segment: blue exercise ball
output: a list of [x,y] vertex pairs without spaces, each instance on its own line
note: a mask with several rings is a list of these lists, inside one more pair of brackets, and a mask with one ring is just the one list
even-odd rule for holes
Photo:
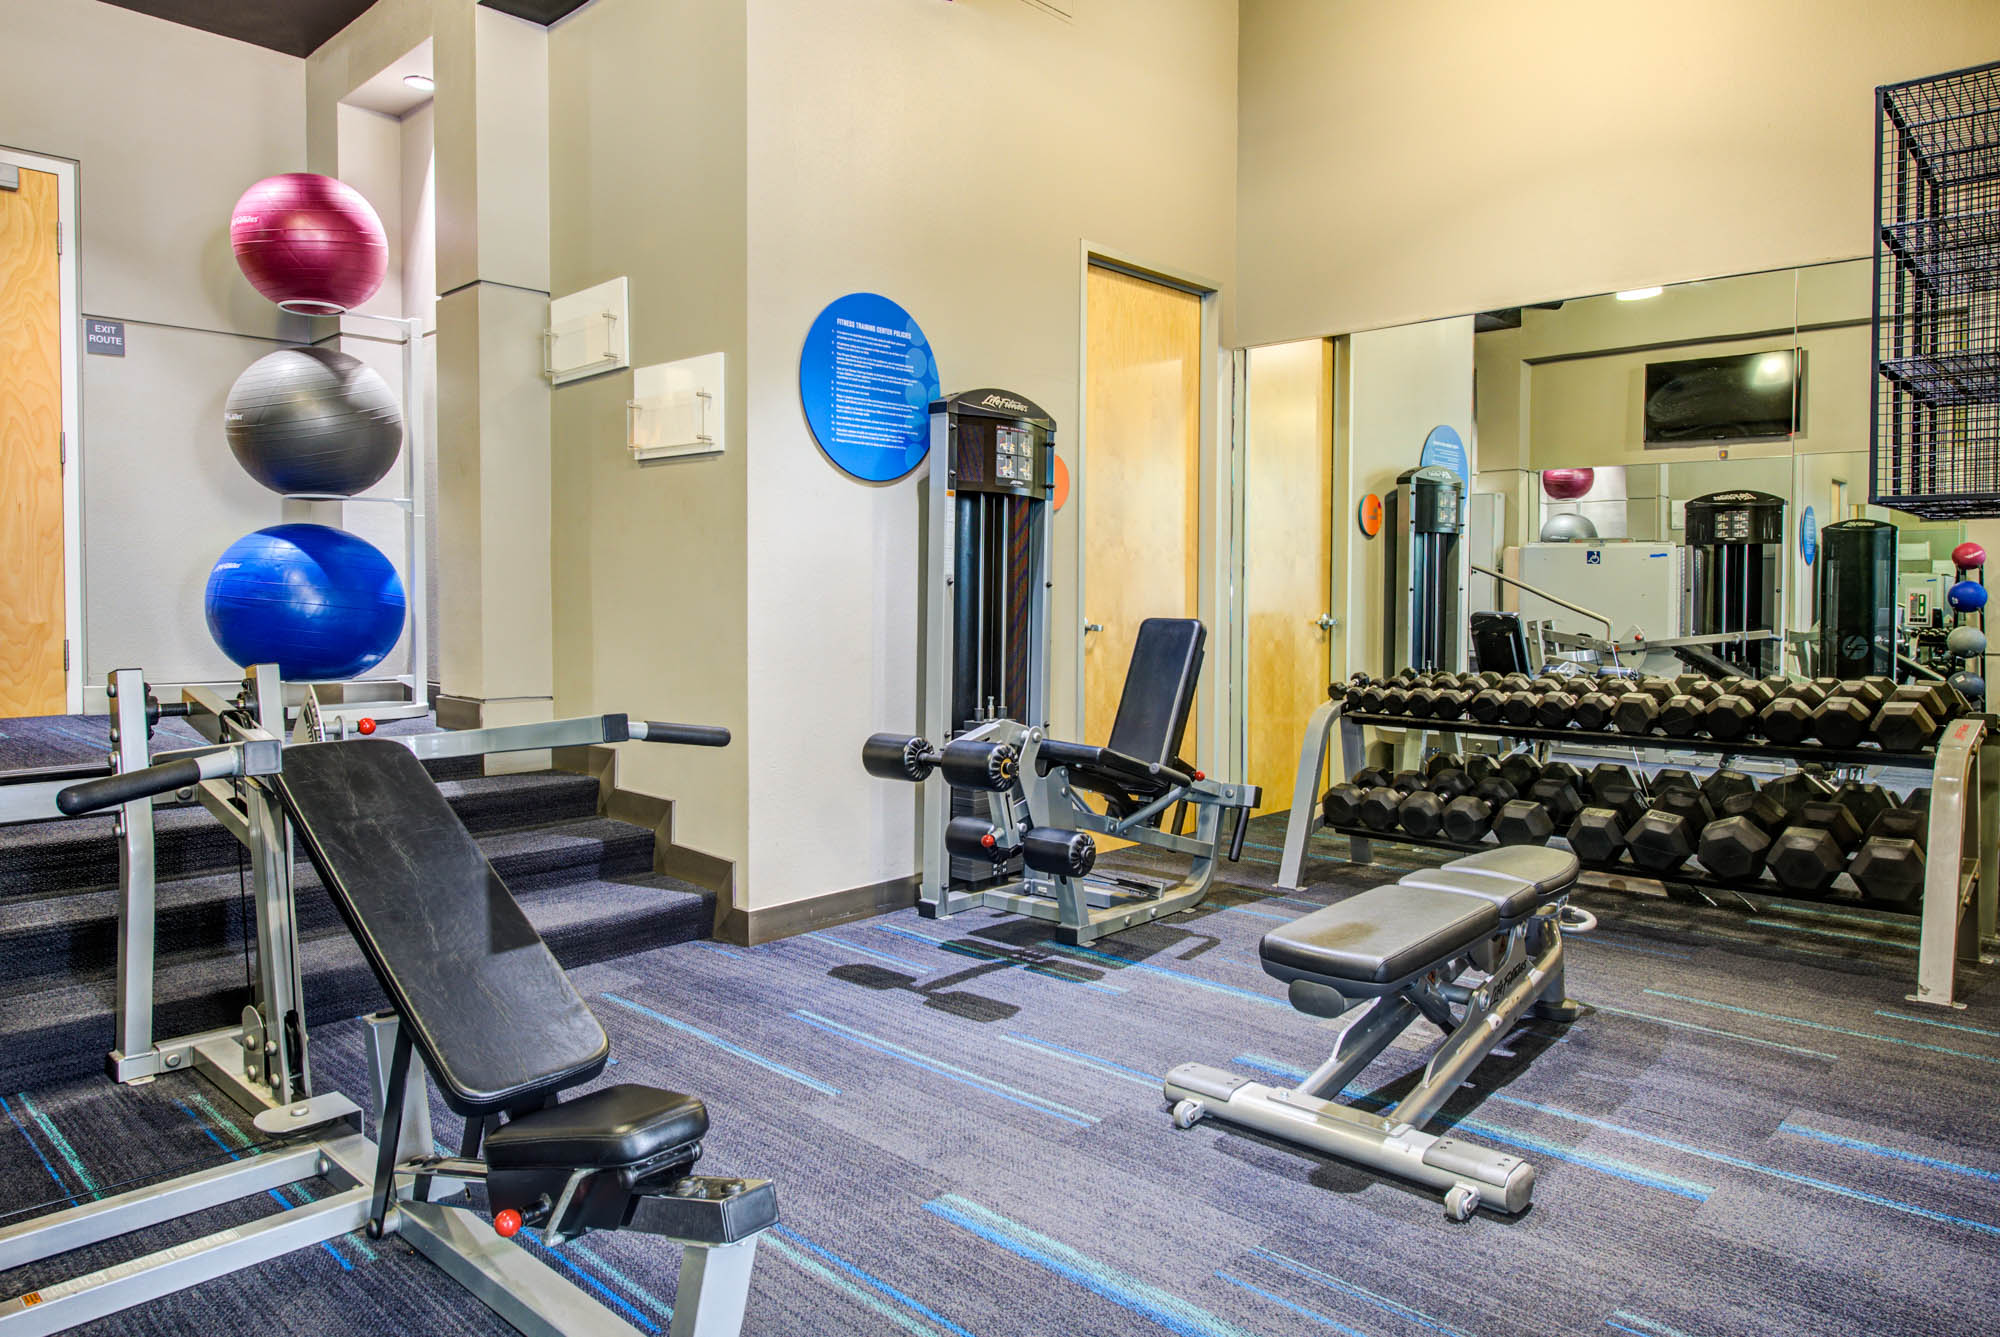
[[276,661],[284,677],[307,682],[352,678],[377,664],[395,647],[405,623],[406,600],[402,583],[389,559],[370,543],[344,531],[316,524],[284,524],[255,531],[232,544],[213,567],[205,591],[206,622],[217,645],[240,667]]
[[1976,612],[1987,604],[1988,593],[1984,585],[1977,581],[1963,580],[1952,585],[1947,592],[1947,599],[1951,607],[1958,612]]

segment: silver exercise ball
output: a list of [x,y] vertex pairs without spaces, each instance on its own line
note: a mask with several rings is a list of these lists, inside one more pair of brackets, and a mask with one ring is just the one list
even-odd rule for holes
[[1965,624],[1954,628],[1947,637],[1947,649],[1953,656],[1970,657],[1985,655],[1988,643],[1986,635],[1976,626]]
[[1549,517],[1544,523],[1540,532],[1540,541],[1551,542],[1593,540],[1599,537],[1593,522],[1583,515],[1575,513],[1559,513]]
[[259,483],[276,492],[352,496],[379,482],[395,462],[403,441],[403,414],[383,378],[353,356],[329,348],[282,348],[257,360],[238,377],[225,402],[225,434],[236,459]]

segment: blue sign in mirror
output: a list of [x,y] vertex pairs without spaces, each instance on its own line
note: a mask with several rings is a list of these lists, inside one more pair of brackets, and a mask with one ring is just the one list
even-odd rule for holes
[[929,449],[929,404],[940,397],[941,383],[935,358],[922,328],[899,304],[874,293],[852,293],[837,299],[821,311],[808,332],[800,356],[799,383],[803,409],[817,444],[835,466],[855,478],[872,482],[894,481],[908,474],[922,462]]

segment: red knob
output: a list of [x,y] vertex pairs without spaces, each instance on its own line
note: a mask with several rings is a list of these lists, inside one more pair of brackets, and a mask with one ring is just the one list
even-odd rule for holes
[[497,1212],[493,1222],[496,1233],[505,1238],[511,1238],[517,1234],[524,1224],[523,1219],[519,1211],[510,1208]]
[[356,724],[357,731],[364,736],[371,735],[376,731],[376,721],[369,717],[361,717]]
[[981,840],[982,847],[989,849],[993,848],[998,844],[994,833],[989,832],[982,835]]
[[1201,781],[1205,779],[1205,773],[1199,770],[1193,771],[1193,778],[1197,781]]

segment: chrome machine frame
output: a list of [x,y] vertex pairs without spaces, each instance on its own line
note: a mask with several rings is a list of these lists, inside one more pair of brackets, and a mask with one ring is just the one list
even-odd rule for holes
[[[304,1180],[324,1178],[335,1191],[257,1220],[0,1301],[0,1337],[59,1332],[369,1226],[379,1150],[363,1133],[362,1109],[341,1093],[311,1094],[292,885],[292,832],[275,793],[257,779],[283,769],[285,687],[273,664],[253,668],[234,702],[207,688],[187,688],[183,708],[153,704],[138,669],[110,674],[115,774],[169,761],[194,761],[201,803],[250,850],[259,976],[239,1027],[161,1041],[152,1035],[155,883],[151,794],[125,802],[115,812],[120,855],[117,1042],[107,1064],[114,1079],[136,1085],[176,1071],[197,1070],[252,1115],[255,1128],[272,1139],[262,1152],[0,1229],[0,1273]],[[429,1079],[419,1065],[409,1076],[396,1141],[396,1199],[383,1219],[382,1233],[399,1235],[505,1320],[530,1337],[630,1337],[638,1332],[558,1271],[499,1236],[484,1218],[446,1201],[485,1176],[481,1162],[437,1157],[429,1126]],[[744,1205],[769,1199],[768,1182],[690,1177],[668,1196],[646,1200],[627,1228],[679,1243],[685,1251],[670,1337],[732,1337],[740,1331],[760,1224],[743,1231]],[[649,726],[610,715],[467,731],[394,737],[422,759],[647,739]],[[0,788],[0,822],[69,816],[56,797],[76,776]],[[399,1021],[393,1016],[369,1017],[368,1058],[373,1106],[384,1108]],[[148,716],[182,715],[215,745],[148,755]],[[309,691],[295,740],[318,738],[317,702]]]
[[[983,907],[1019,913],[1056,924],[1061,941],[1080,946],[1117,931],[1193,908],[1206,896],[1227,841],[1231,860],[1239,857],[1249,814],[1260,798],[1256,787],[1191,776],[1128,815],[1116,817],[1092,809],[1072,786],[1065,766],[1042,756],[1047,731],[999,719],[966,732],[957,742],[990,744],[1011,752],[1006,769],[1012,783],[984,794],[994,841],[988,855],[996,865],[1021,856],[1023,873],[1017,880],[970,890],[946,890],[931,910],[932,918]],[[1048,831],[1095,833],[1190,857],[1190,867],[1177,881],[1161,882],[1129,873],[1088,875],[1038,867],[1026,854],[1026,836]],[[1195,810],[1195,833],[1190,837],[1161,823],[1162,815],[1184,803]],[[1224,813],[1233,810],[1238,816],[1233,828],[1224,829]]]

